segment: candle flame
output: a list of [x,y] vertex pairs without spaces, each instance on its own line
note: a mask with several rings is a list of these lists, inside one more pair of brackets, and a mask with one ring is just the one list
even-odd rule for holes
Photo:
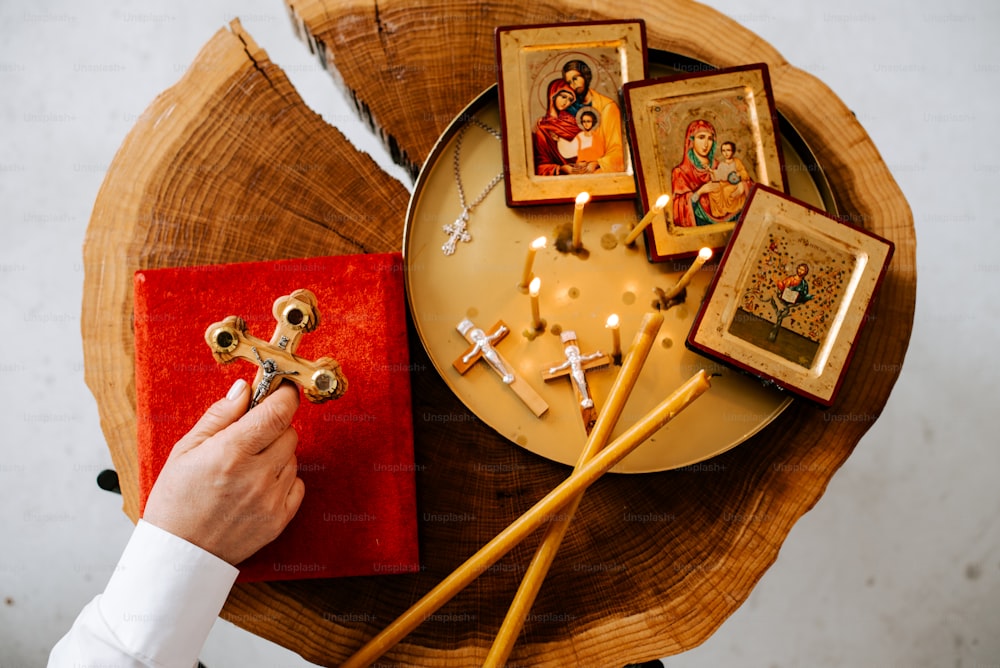
[[706,261],[712,257],[713,253],[712,249],[707,247],[703,247],[699,252],[699,256],[702,260]]
[[544,236],[537,238],[530,244],[531,249],[538,250],[546,247],[547,243],[547,238]]
[[611,314],[606,321],[605,328],[613,328],[618,327],[619,323],[619,316],[616,314]]
[[654,207],[657,209],[662,210],[666,205],[669,201],[670,197],[666,194],[662,194],[656,201]]
[[538,296],[540,289],[540,282],[541,282],[539,277],[534,277],[529,285],[529,292],[531,296]]
[[578,193],[575,201],[577,206],[581,207],[589,201],[590,197],[589,193],[585,191]]

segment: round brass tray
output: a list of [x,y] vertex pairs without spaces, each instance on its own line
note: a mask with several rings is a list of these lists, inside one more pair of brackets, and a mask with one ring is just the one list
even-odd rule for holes
[[[648,263],[641,239],[630,247],[622,242],[637,218],[633,200],[590,202],[583,211],[582,254],[558,249],[554,241],[573,220],[574,204],[508,208],[499,183],[471,213],[468,228],[472,240],[458,243],[452,256],[441,251],[449,235],[442,229],[461,213],[454,171],[456,137],[465,125],[458,164],[467,201],[471,203],[503,169],[502,148],[496,137],[467,119],[472,116],[495,130],[501,126],[495,85],[478,96],[448,127],[428,158],[417,181],[407,213],[403,250],[407,276],[407,295],[418,334],[439,374],[473,414],[512,442],[545,458],[573,465],[587,440],[583,420],[568,377],[543,382],[542,371],[565,360],[560,332],[575,331],[581,352],[611,352],[613,334],[604,326],[610,313],[619,315],[621,347],[626,352],[644,314],[654,309],[654,287],[670,289],[692,261]],[[790,404],[792,397],[743,373],[730,369],[686,349],[684,342],[716,265],[711,261],[690,281],[685,302],[664,311],[665,320],[612,438],[617,436],[702,367],[713,375],[713,388],[612,470],[623,473],[655,472],[693,465],[736,446],[764,427]],[[456,327],[466,317],[487,332],[500,320],[512,331],[495,348],[549,406],[540,418],[482,361],[462,376],[452,365],[470,346]],[[810,160],[807,151],[786,125],[782,129],[782,147],[791,195],[820,209],[828,206],[822,174]],[[540,334],[533,329],[530,297],[520,285],[530,242],[545,235],[550,243],[536,254],[532,272],[540,278],[539,313],[546,326]],[[611,365],[586,375],[598,411],[607,395],[619,367]],[[438,416],[443,420],[467,420],[469,415]]]

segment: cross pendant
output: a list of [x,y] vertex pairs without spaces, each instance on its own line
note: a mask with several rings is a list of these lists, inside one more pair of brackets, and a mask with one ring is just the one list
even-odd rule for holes
[[253,385],[253,395],[248,410],[255,406],[279,386],[281,378],[286,377],[300,385],[306,397],[313,403],[339,398],[347,390],[347,382],[336,359],[325,357],[310,362],[293,354],[303,334],[314,330],[319,324],[316,295],[307,290],[296,290],[292,294],[277,298],[271,310],[278,324],[269,343],[246,333],[246,322],[237,316],[230,316],[209,326],[205,333],[205,340],[217,361],[224,364],[242,358],[259,366]]
[[471,241],[471,236],[467,230],[467,223],[469,219],[469,209],[463,209],[462,213],[453,223],[443,226],[443,230],[450,235],[448,240],[442,245],[442,250],[445,255],[453,255],[456,249],[457,242],[460,241],[467,243]]

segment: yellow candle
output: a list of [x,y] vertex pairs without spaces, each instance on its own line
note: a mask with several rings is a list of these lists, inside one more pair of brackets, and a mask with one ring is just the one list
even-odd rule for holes
[[621,355],[621,346],[619,320],[619,316],[616,314],[611,314],[606,321],[605,327],[611,330],[612,334],[612,340],[613,344],[612,355],[613,359],[618,359]]
[[[582,499],[582,494],[576,496],[548,526],[544,537],[527,569],[512,603],[489,652],[482,664],[483,668],[498,668],[507,665],[507,660],[563,539]],[[620,372],[614,382],[605,403],[598,416],[574,470],[581,467],[605,447],[618,421],[651,349],[664,317],[658,313],[648,313],[643,319]]]
[[624,243],[627,245],[633,244],[638,237],[647,226],[652,222],[656,215],[660,214],[665,207],[669,200],[669,196],[664,194],[657,199],[654,205],[630,232],[625,239]]
[[579,249],[582,245],[582,218],[584,205],[589,201],[589,193],[585,192],[580,192],[576,198],[573,222],[573,233],[572,240],[574,249]]
[[341,664],[342,668],[362,668],[375,662],[396,644],[499,560],[544,524],[549,524],[554,513],[560,511],[580,495],[599,478],[688,406],[711,386],[707,372],[701,370],[616,439],[574,470],[567,478],[456,569],[436,586]]
[[529,294],[531,302],[532,324],[535,330],[539,330],[543,327],[540,315],[539,302],[540,282],[540,278],[536,277],[531,280],[529,287]]
[[526,288],[532,277],[532,267],[537,251],[546,247],[547,241],[546,237],[542,236],[534,240],[529,246],[521,281],[517,287]]
[[706,247],[701,249],[691,266],[680,279],[675,286],[665,293],[664,298],[668,300],[677,296],[688,284],[695,274],[707,260],[711,258],[712,254],[712,250]]

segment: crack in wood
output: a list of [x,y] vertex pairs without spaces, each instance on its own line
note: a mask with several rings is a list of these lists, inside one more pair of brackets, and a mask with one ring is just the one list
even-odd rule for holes
[[[409,154],[404,150],[396,136],[384,129],[377,121],[369,104],[364,101],[358,90],[347,85],[344,78],[330,58],[325,57],[329,49],[324,41],[310,31],[291,5],[288,5],[293,18],[293,27],[297,36],[313,51],[317,54],[321,67],[330,74],[336,85],[347,95],[359,119],[376,135],[388,152],[392,162],[405,170],[412,183],[416,181],[421,165],[410,158]],[[384,51],[386,51],[388,37],[391,33],[382,21],[378,2],[374,2],[373,6],[375,27]]]
[[233,33],[240,41],[243,45],[244,52],[254,67],[265,79],[273,88],[277,89],[274,82],[269,77],[264,69],[250,51],[251,44],[245,39],[241,24],[234,20],[234,25],[230,24],[233,29]]

